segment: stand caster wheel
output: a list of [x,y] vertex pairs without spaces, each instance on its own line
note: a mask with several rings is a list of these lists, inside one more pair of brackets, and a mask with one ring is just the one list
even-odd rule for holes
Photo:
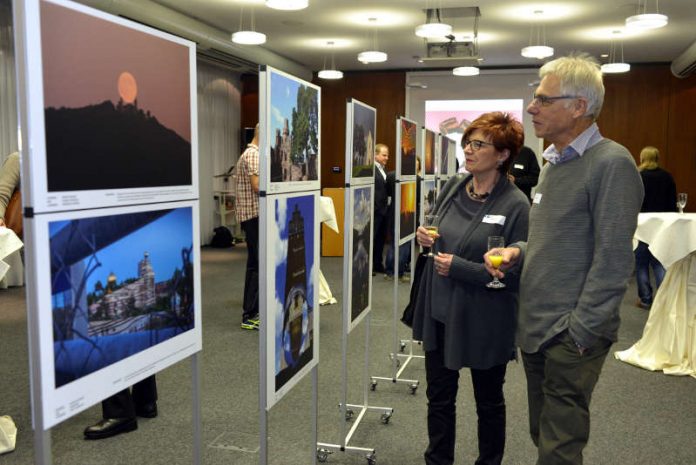
[[370,384],[370,390],[372,391],[376,391],[377,386],[378,382],[376,380],[372,380]]
[[402,341],[400,343],[400,352],[403,353],[405,352],[406,344],[406,342]]
[[414,383],[409,386],[412,395],[415,395],[419,385],[416,383]]
[[346,409],[345,415],[345,419],[346,421],[350,421],[353,417],[354,415],[354,411],[351,409]]
[[383,413],[381,416],[381,420],[384,425],[388,424],[393,414],[392,412],[387,412],[389,413]]
[[375,465],[376,463],[376,455],[373,453],[366,455],[366,458],[368,465]]
[[321,449],[317,449],[317,458],[318,462],[323,463],[327,461],[329,453],[333,453],[329,450],[327,449],[323,449],[319,448]]

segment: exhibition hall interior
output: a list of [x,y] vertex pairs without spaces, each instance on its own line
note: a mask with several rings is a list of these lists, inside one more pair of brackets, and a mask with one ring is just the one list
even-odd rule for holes
[[399,465],[491,464],[696,465],[696,130],[696,6],[692,0],[419,0],[352,2],[337,0],[0,0],[0,465],[148,464]]

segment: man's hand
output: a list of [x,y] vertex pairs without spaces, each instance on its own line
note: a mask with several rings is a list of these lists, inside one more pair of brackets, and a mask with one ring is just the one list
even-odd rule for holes
[[[516,247],[507,247],[505,248],[493,249],[484,254],[484,264],[486,269],[491,275],[500,279],[504,278],[505,274],[504,271],[515,265],[519,259],[520,253],[520,249]],[[493,252],[502,255],[503,259],[502,263],[498,269],[495,269],[492,265],[489,256]]]

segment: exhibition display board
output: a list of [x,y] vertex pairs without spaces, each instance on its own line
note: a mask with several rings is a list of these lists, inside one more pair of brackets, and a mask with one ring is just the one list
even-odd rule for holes
[[344,299],[344,315],[348,333],[363,319],[371,307],[372,280],[371,275],[372,266],[374,210],[374,181],[375,165],[374,160],[376,133],[376,110],[369,106],[355,99],[349,99],[346,105],[346,168],[346,181],[345,202],[346,220],[344,224],[344,280],[348,279],[346,286],[349,290]]
[[25,4],[23,47],[27,70],[25,85],[27,98],[26,117],[32,133],[29,149],[33,175],[27,193],[36,212],[58,211],[192,199],[198,197],[196,82],[195,43],[67,0],[28,0]]
[[319,259],[319,223],[317,215],[319,206],[320,138],[320,90],[317,86],[270,67],[262,67],[259,74],[260,133],[262,134],[260,146],[260,274],[259,292],[260,296],[262,361],[261,385],[265,395],[264,409],[268,410],[318,363],[318,281]]
[[198,173],[195,44],[134,22],[65,0],[29,0],[15,3],[17,57],[22,128],[22,182],[28,283],[27,290],[34,427],[42,432],[147,377],[201,350],[200,248],[198,218]]

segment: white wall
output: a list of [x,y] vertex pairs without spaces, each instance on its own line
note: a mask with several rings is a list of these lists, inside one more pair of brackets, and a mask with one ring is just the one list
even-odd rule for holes
[[[480,76],[468,77],[460,77],[452,75],[450,71],[418,72],[407,73],[406,80],[407,84],[420,83],[428,87],[424,89],[406,86],[406,117],[424,125],[425,119],[425,100],[506,99],[523,99],[525,110],[530,101],[538,80],[538,71],[534,69],[524,69],[522,70],[494,70],[488,71],[482,70]],[[541,145],[543,141],[535,136],[530,115],[525,112],[522,123],[525,131],[525,144],[534,150],[540,161],[540,155],[543,149]]]

